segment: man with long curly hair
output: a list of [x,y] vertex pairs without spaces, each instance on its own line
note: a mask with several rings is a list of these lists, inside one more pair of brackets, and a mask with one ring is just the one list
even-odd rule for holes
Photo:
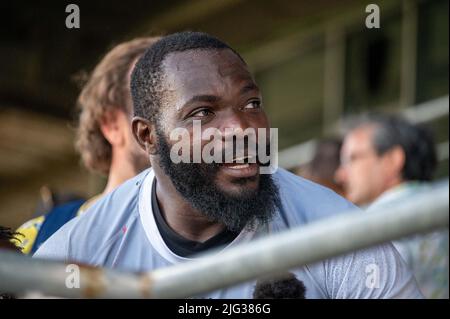
[[76,102],[80,112],[76,138],[76,147],[80,154],[84,164],[90,171],[106,176],[108,180],[103,192],[93,197],[87,201],[81,200],[72,201],[55,207],[46,214],[30,220],[20,227],[17,231],[23,235],[21,246],[25,254],[32,254],[38,249],[40,245],[69,220],[81,214],[97,200],[114,189],[126,180],[136,175],[150,165],[148,156],[138,145],[134,139],[131,130],[131,119],[133,111],[130,89],[130,77],[133,66],[146,49],[158,39],[154,37],[147,37],[136,39],[117,45],[103,57],[90,76],[83,88]]

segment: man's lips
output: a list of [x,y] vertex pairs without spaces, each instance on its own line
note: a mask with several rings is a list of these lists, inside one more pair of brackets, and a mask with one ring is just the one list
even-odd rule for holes
[[258,174],[259,166],[258,164],[254,163],[223,163],[225,164],[220,164],[220,169],[226,174],[233,177],[238,178],[245,178],[252,177]]
[[256,163],[257,161],[257,156],[255,155],[247,155],[239,157],[235,157],[230,161],[232,162],[224,162],[227,163],[234,163],[238,164],[251,163]]

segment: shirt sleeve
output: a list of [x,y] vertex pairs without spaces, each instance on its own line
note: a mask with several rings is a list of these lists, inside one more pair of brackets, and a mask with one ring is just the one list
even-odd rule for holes
[[418,287],[415,279],[411,272],[391,243],[386,243],[375,247],[354,252],[324,261],[323,266],[318,268],[324,280],[324,289],[327,293],[329,298],[336,299],[422,299],[423,296]]
[[77,220],[77,218],[74,218],[64,225],[42,244],[33,256],[33,258],[46,259],[68,262],[68,254],[69,250],[70,238],[71,231]]

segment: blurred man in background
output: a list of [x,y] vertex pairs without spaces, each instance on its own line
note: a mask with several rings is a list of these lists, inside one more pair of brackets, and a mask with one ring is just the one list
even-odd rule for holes
[[345,138],[341,153],[341,166],[336,175],[336,179],[344,185],[348,199],[359,206],[364,206],[372,203],[382,194],[399,186],[405,187],[418,184],[409,182],[431,181],[436,164],[436,156],[432,139],[428,132],[421,128],[414,126],[399,118],[379,115],[372,115],[359,121],[348,133]]
[[[435,148],[431,134],[425,129],[411,124],[400,118],[392,116],[372,115],[364,119],[352,128],[345,137],[341,153],[341,166],[337,172],[336,179],[343,183],[348,199],[361,206],[369,205],[368,212],[382,207],[387,208],[394,203],[408,198],[426,188],[430,187],[427,182],[431,180],[437,163]],[[423,236],[418,235],[411,238],[395,241],[394,245],[412,269],[425,296],[429,298],[448,298],[448,230],[441,232],[436,232]]]
[[108,177],[107,183],[103,192],[86,201],[82,200],[72,201],[55,207],[46,214],[30,220],[20,227],[17,231],[23,235],[21,246],[25,254],[33,254],[43,242],[68,221],[81,214],[98,199],[111,191],[126,180],[136,175],[150,165],[149,158],[133,138],[131,127],[131,118],[133,111],[130,89],[130,77],[133,66],[146,49],[155,42],[158,38],[148,37],[135,39],[118,45],[105,55],[96,67],[81,91],[77,103],[80,110],[80,115],[76,138],[76,147],[82,158],[84,165],[91,171]]

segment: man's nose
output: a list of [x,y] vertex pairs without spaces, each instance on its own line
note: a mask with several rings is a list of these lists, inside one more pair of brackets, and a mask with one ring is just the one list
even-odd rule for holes
[[243,131],[247,129],[249,124],[243,115],[238,112],[234,110],[231,110],[225,114],[221,122],[220,130],[225,138],[228,136],[233,135],[239,138]]

